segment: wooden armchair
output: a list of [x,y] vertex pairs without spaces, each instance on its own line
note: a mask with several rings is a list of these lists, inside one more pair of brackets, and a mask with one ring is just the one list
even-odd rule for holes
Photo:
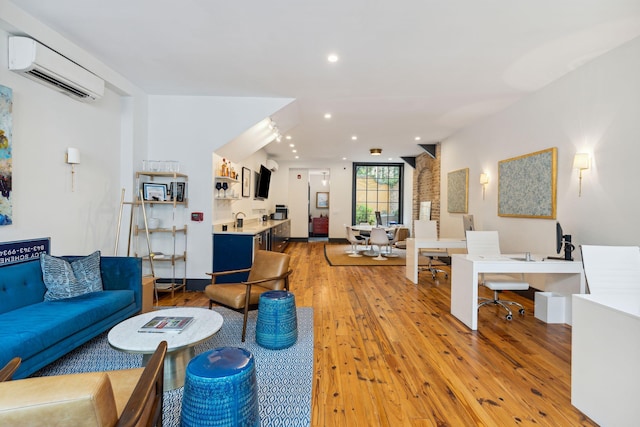
[[162,427],[162,418],[164,383],[164,360],[167,350],[167,341],[162,341],[148,362],[129,399],[118,421],[117,427],[145,426],[149,427],[153,426]]
[[161,426],[164,370],[164,360],[167,349],[167,341],[162,341],[144,368],[38,377],[34,377],[12,381],[0,382],[0,425],[27,425],[33,427],[57,425],[108,426],[130,427],[135,426]]
[[15,372],[19,366],[21,362],[21,358],[15,357],[8,362],[0,371],[0,382],[11,380],[12,376]]
[[[260,250],[255,253],[253,264],[251,268],[218,272],[206,274],[212,276],[212,284],[207,286],[204,291],[210,301],[209,308],[215,303],[237,310],[243,310],[244,316],[242,334],[242,342],[245,341],[248,312],[251,306],[257,305],[261,294],[271,290],[289,290],[289,275],[293,272],[289,268],[290,258],[289,254]],[[238,283],[220,284],[215,283],[216,277],[223,275],[233,274],[241,272],[250,272],[247,281]]]

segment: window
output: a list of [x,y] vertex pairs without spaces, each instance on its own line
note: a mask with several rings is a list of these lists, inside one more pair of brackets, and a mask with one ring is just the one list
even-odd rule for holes
[[403,164],[386,163],[354,163],[353,178],[353,195],[352,218],[354,224],[367,223],[375,225],[376,221],[375,211],[380,211],[383,226],[400,223],[403,216],[402,210]]

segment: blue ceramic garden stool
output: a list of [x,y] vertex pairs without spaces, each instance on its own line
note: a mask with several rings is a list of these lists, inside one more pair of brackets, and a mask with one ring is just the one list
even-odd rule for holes
[[181,426],[235,426],[252,427],[260,425],[257,389],[254,357],[250,352],[242,348],[228,347],[222,347],[202,353],[191,360],[187,366],[181,411]]
[[297,341],[297,318],[296,313],[295,298],[293,294],[287,291],[281,290],[275,290],[262,293],[259,300],[258,316],[256,326],[256,342],[263,347],[270,349],[283,349],[291,346]]

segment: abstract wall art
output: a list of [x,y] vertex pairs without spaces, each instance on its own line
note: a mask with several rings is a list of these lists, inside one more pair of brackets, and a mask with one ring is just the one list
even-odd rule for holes
[[468,207],[468,180],[469,168],[457,170],[448,173],[447,182],[447,210],[451,213],[467,213]]
[[551,219],[556,219],[556,190],[557,168],[557,149],[555,147],[500,161],[498,165],[499,178],[498,201],[498,215],[506,217],[517,217]]
[[12,89],[4,86],[0,85],[0,226],[12,224],[12,205],[11,201],[12,181]]

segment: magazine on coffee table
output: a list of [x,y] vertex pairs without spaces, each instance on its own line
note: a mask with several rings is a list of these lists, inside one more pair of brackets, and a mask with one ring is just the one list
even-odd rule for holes
[[163,333],[180,333],[192,323],[195,317],[183,317],[161,316],[157,316],[149,321],[138,330],[138,332]]

